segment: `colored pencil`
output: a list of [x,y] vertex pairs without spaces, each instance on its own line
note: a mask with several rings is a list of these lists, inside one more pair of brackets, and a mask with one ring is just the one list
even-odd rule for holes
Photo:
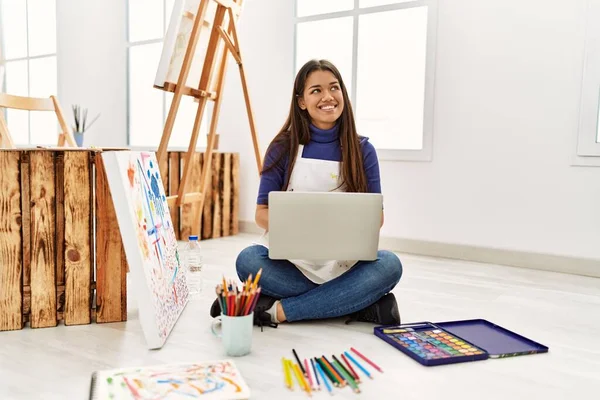
[[333,365],[339,369],[337,370],[339,370],[355,393],[360,393],[360,390],[358,386],[354,380],[343,368],[344,367],[340,365],[338,361],[334,360]]
[[311,357],[310,361],[315,377],[316,384],[317,386],[317,390],[321,390],[320,384],[319,375],[317,372],[314,360]]
[[288,364],[286,359],[283,356],[282,358],[282,362],[284,373],[284,377],[286,386],[291,390],[293,390],[292,387],[292,382]]
[[330,369],[325,364],[322,359],[316,358],[315,357],[315,362],[319,365],[331,382],[333,386],[338,387],[340,386],[340,382],[335,377]]
[[332,388],[329,383],[327,377],[326,379],[325,374],[321,368],[320,364],[318,362],[314,364],[316,365],[315,366],[321,376],[322,380],[324,383],[330,395],[333,395]]
[[300,364],[294,364],[294,370],[296,374],[298,380],[301,387],[303,387],[310,397],[312,397],[311,390],[308,384],[305,379],[304,374],[303,376],[300,370],[299,365]]
[[346,386],[347,382],[341,376],[331,364],[323,354],[322,359],[324,363],[331,371],[336,378],[340,383],[341,388],[342,387]]
[[294,355],[297,361],[304,376],[307,376],[307,374],[302,365],[302,363],[299,358],[297,353],[296,353],[295,349],[292,349]]
[[311,372],[310,371],[310,370],[307,359],[304,359],[304,364],[306,372],[307,372],[308,382],[313,389],[315,390]]
[[[288,371],[290,378],[291,389],[293,392],[294,388],[294,380],[292,379],[294,374],[293,369],[293,365],[292,360],[288,359],[286,359],[286,363],[288,370]],[[301,390],[302,390],[301,386],[300,389]]]
[[336,362],[337,362],[336,367],[340,368],[348,375],[354,380],[354,376],[350,373],[338,358],[334,355],[332,355],[333,360]]
[[343,359],[347,366],[349,370],[352,374],[357,382],[360,383],[360,378],[359,376],[353,368],[352,366],[344,354],[341,354],[342,359]]
[[257,274],[253,283],[254,290],[258,288],[258,283],[260,279],[262,272],[262,268],[260,268]]
[[383,370],[373,362],[356,350],[355,348],[351,347],[351,350],[361,358],[372,366],[378,371],[383,373]]
[[373,379],[373,378],[370,373],[347,352],[344,352],[345,355],[364,373],[371,379]]

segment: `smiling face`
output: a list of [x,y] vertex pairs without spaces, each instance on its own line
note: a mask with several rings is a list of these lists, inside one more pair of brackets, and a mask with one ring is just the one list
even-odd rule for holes
[[333,73],[327,70],[316,70],[309,74],[306,80],[303,93],[298,99],[298,105],[303,110],[307,110],[312,122],[314,126],[320,129],[329,129],[333,128],[337,120],[341,115],[344,109],[344,100],[342,91],[338,80]]

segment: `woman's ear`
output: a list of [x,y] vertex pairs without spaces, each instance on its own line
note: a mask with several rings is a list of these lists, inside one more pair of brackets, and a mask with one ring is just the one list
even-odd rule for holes
[[303,98],[299,96],[297,99],[299,107],[303,110],[306,110],[306,105]]

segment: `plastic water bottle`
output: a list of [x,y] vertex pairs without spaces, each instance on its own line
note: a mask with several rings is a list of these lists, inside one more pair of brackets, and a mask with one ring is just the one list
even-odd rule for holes
[[201,293],[203,284],[202,272],[203,262],[203,258],[198,236],[194,235],[190,235],[186,250],[185,251],[185,263],[187,271],[187,277],[190,299],[194,299]]

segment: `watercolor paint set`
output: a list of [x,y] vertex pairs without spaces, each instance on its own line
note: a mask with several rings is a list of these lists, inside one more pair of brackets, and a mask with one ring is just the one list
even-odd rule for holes
[[420,363],[426,366],[432,366],[482,360],[490,358],[501,358],[548,352],[548,347],[485,320],[481,319],[454,321],[437,323],[427,322],[412,323],[395,326],[379,326],[374,328],[375,335]]

